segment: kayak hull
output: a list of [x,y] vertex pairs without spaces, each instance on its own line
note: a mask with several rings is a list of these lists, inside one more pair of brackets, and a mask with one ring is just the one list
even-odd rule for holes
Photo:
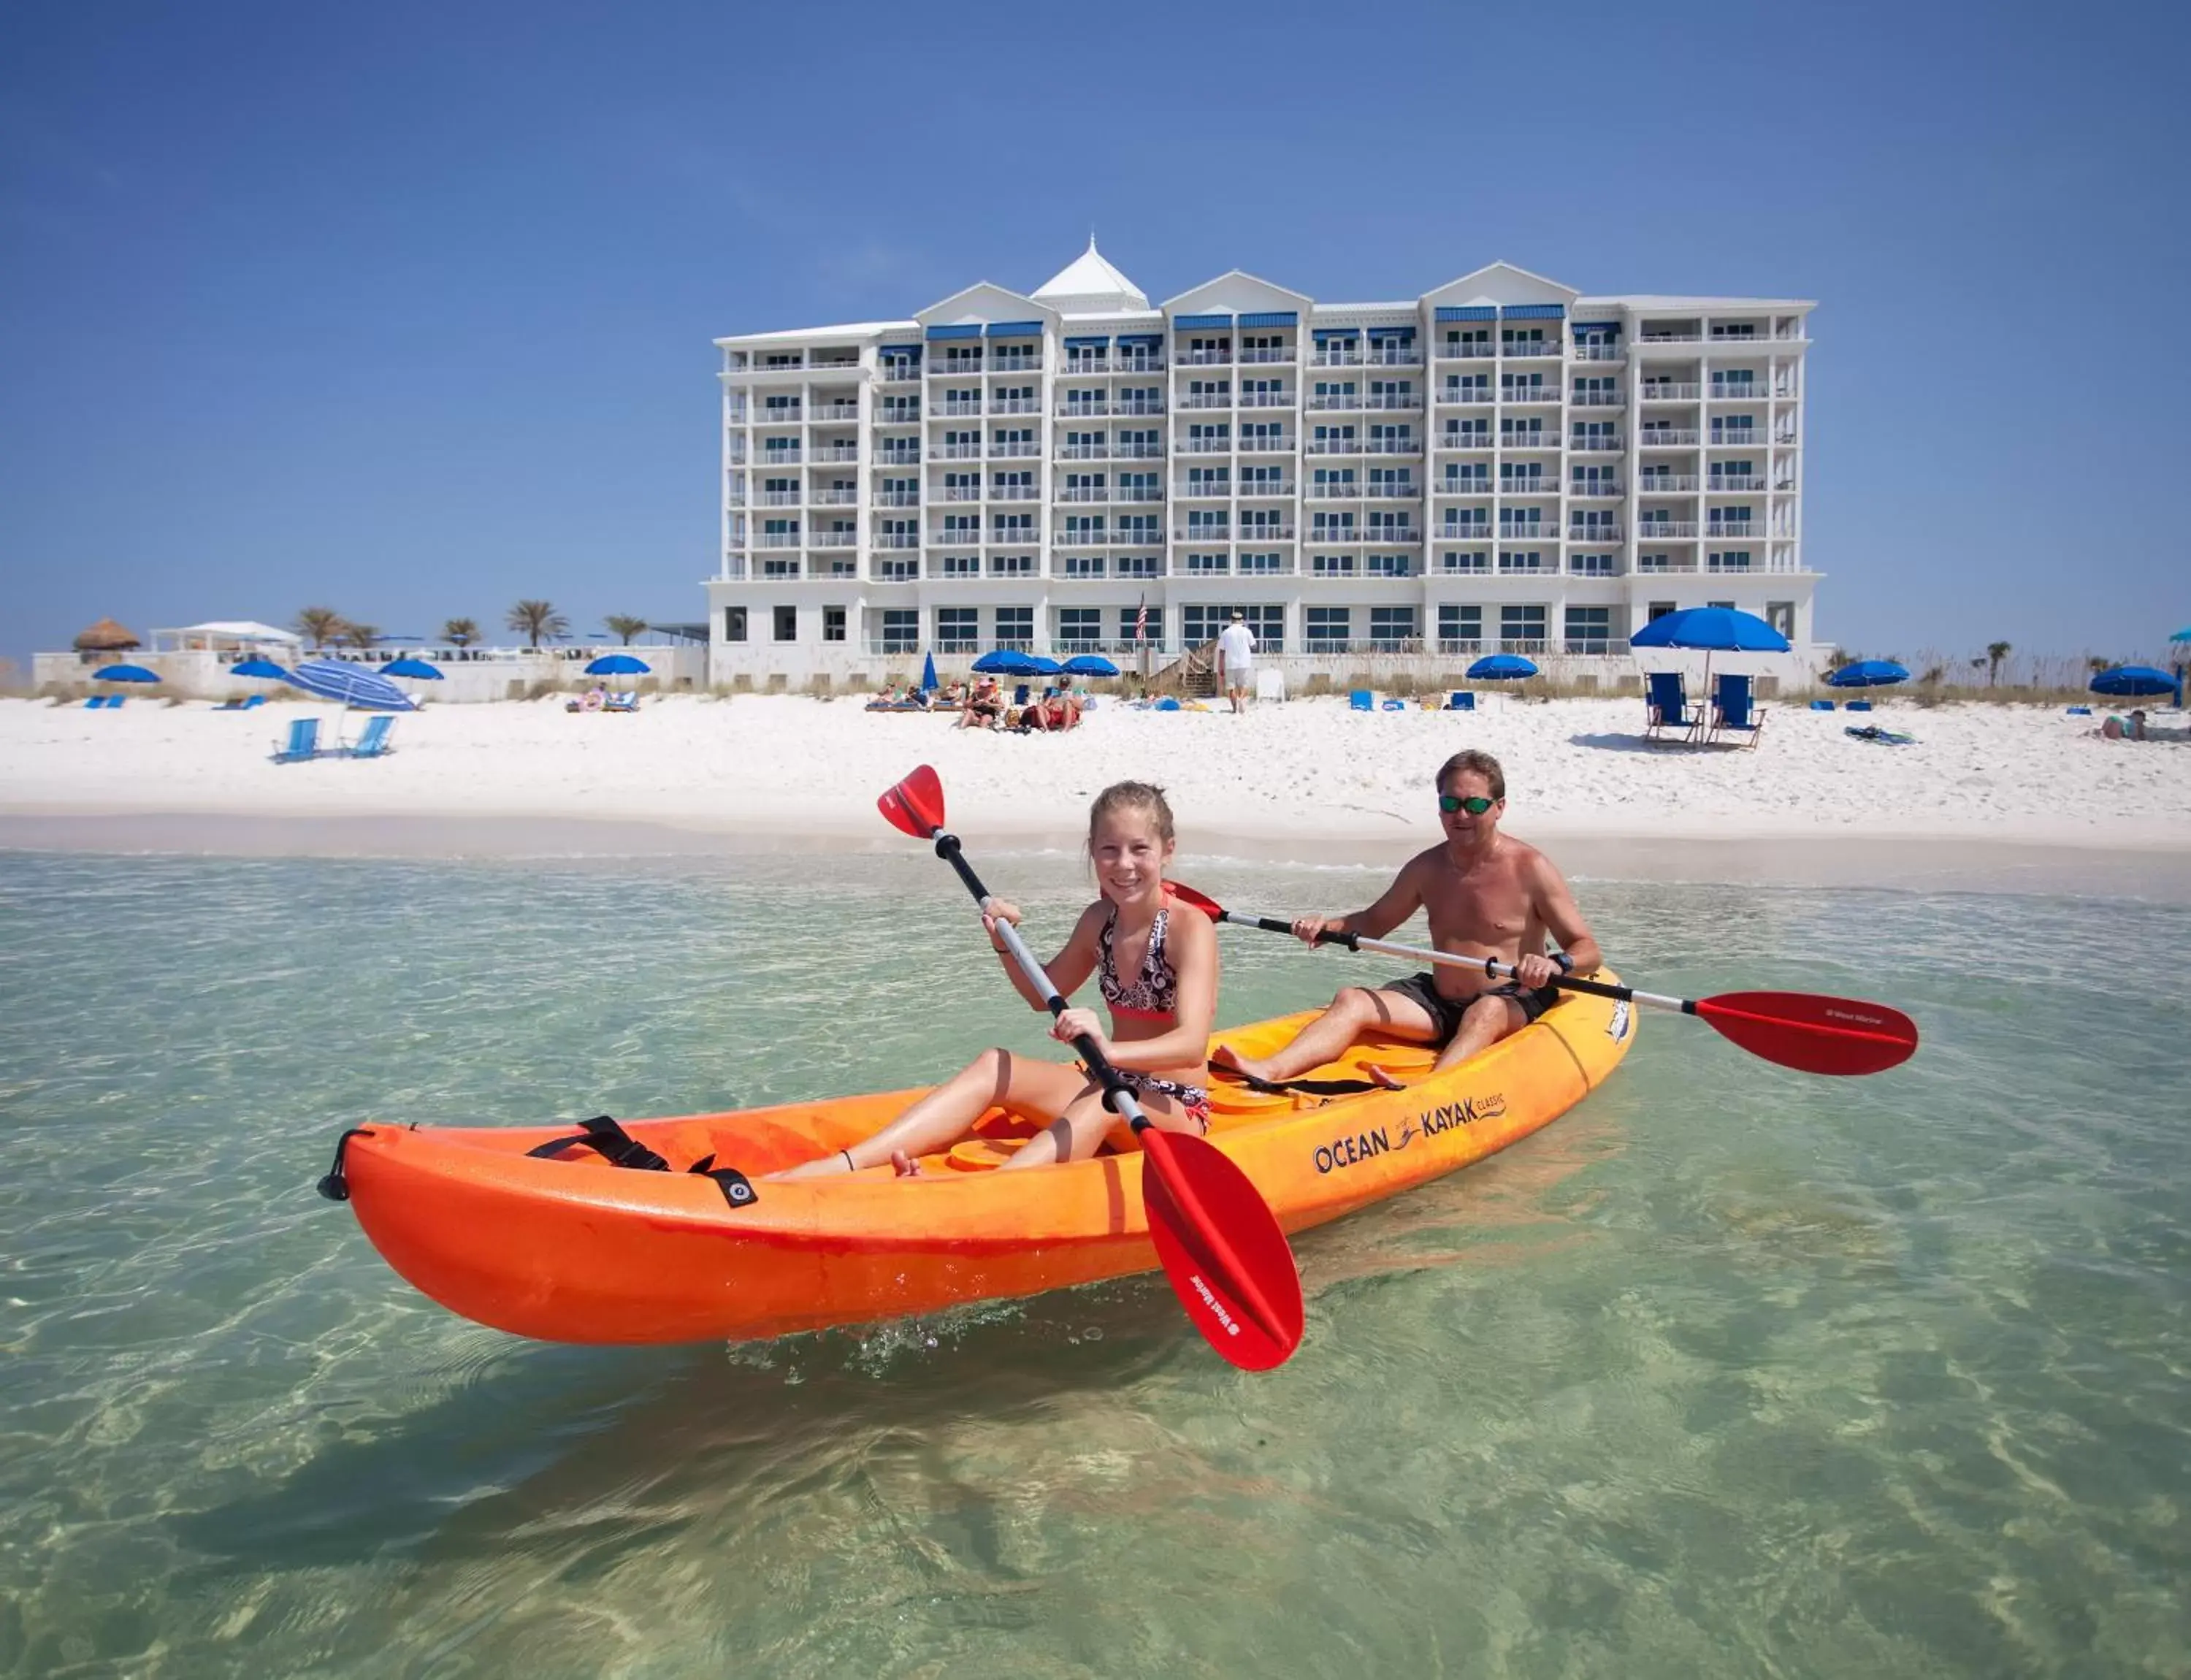
[[[669,1172],[618,1169],[585,1148],[538,1159],[526,1152],[573,1131],[572,1125],[433,1129],[372,1122],[347,1137],[340,1173],[363,1231],[396,1272],[451,1312],[515,1335],[581,1344],[756,1339],[1033,1294],[1159,1268],[1141,1202],[1141,1155],[1134,1150],[1026,1173],[993,1170],[1031,1125],[997,1110],[984,1117],[974,1140],[923,1161],[919,1177],[901,1182],[887,1168],[784,1183],[760,1176],[868,1136],[922,1093],[916,1089],[723,1113],[630,1123],[625,1131],[669,1160]],[[1224,1082],[1214,1088],[1211,1141],[1238,1163],[1289,1232],[1312,1227],[1471,1164],[1548,1124],[1603,1081],[1633,1043],[1636,1019],[1626,1003],[1569,994],[1532,1025],[1459,1068],[1433,1074],[1425,1048],[1370,1040],[1315,1078],[1356,1079],[1372,1063],[1405,1080],[1407,1089],[1331,1096],[1258,1094]],[[1228,1031],[1212,1039],[1251,1056],[1277,1045],[1312,1017],[1303,1013]],[[709,1155],[752,1176],[757,1199],[736,1206],[716,1180],[685,1170]]]

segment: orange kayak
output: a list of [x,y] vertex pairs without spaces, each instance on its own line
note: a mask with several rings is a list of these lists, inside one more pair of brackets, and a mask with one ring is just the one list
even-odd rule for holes
[[[373,1123],[348,1133],[327,1187],[346,1193],[369,1239],[400,1275],[453,1313],[515,1335],[583,1344],[751,1339],[896,1317],[1159,1269],[1141,1206],[1141,1156],[1131,1151],[1026,1173],[993,1171],[1031,1127],[999,1110],[909,1182],[884,1169],[795,1182],[761,1182],[760,1175],[820,1156],[874,1132],[921,1093],[913,1090],[631,1124],[619,1130],[668,1167],[639,1170],[573,1142],[573,1125],[467,1130]],[[1214,1085],[1212,1141],[1239,1164],[1289,1232],[1309,1228],[1465,1166],[1546,1125],[1602,1082],[1634,1041],[1629,1004],[1569,993],[1533,1024],[1462,1066],[1434,1075],[1425,1048],[1371,1040],[1311,1079],[1359,1084],[1369,1062],[1406,1082],[1402,1090],[1262,1094],[1223,1080]],[[1250,1056],[1274,1048],[1311,1017],[1304,1013],[1225,1032],[1222,1041]],[[703,1170],[733,1165],[754,1181],[752,1196]]]

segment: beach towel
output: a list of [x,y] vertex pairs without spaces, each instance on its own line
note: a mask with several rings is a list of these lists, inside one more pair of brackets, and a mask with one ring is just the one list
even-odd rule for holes
[[1852,737],[1886,744],[1915,744],[1915,737],[1884,729],[1875,726],[1868,725],[1861,726],[1847,726],[1844,732]]

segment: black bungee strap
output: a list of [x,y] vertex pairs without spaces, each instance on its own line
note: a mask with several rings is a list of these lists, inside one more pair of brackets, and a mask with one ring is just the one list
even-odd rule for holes
[[[667,1159],[630,1136],[612,1116],[600,1115],[578,1123],[581,1129],[578,1133],[550,1140],[526,1152],[531,1158],[553,1158],[572,1146],[592,1148],[614,1166],[631,1170],[670,1171]],[[711,1152],[686,1169],[688,1174],[706,1176],[714,1182],[730,1207],[739,1210],[756,1204],[759,1196],[746,1175],[734,1168],[714,1166],[714,1156]]]
[[1265,1079],[1226,1064],[1209,1063],[1212,1075],[1240,1083],[1253,1091],[1265,1094],[1281,1095],[1297,1093],[1327,1096],[1359,1094],[1397,1088],[1370,1080],[1358,1079],[1295,1079],[1275,1081]]

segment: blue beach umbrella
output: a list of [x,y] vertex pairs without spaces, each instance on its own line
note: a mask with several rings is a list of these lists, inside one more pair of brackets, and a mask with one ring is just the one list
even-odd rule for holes
[[1027,675],[1056,675],[1063,674],[1065,668],[1062,663],[1051,657],[1036,654],[1024,655]]
[[1909,681],[1910,674],[1905,667],[1896,662],[1882,660],[1864,660],[1839,668],[1824,678],[1828,686],[1843,688],[1856,688],[1891,686]]
[[1027,655],[1016,650],[999,649],[982,655],[973,663],[972,669],[976,672],[990,675],[1022,676],[1034,674]]
[[1539,668],[1528,658],[1517,655],[1501,653],[1480,658],[1469,667],[1465,675],[1471,681],[1493,681],[1523,679],[1539,675]]
[[651,674],[651,666],[635,657],[619,653],[596,658],[584,668],[586,674],[596,675],[618,675]]
[[1066,674],[1087,676],[1114,677],[1119,675],[1119,668],[1107,658],[1095,654],[1079,654],[1065,660],[1062,669]]
[[300,663],[287,679],[292,685],[317,697],[360,709],[399,711],[415,710],[415,702],[383,675],[358,665],[336,661],[317,661]]
[[1630,635],[1631,648],[1666,648],[1710,652],[1787,652],[1790,646],[1786,638],[1762,618],[1732,607],[1705,607],[1682,610],[1660,617]]
[[389,676],[439,681],[444,679],[444,675],[435,664],[420,658],[407,657],[396,660],[382,668],[383,674]]
[[939,686],[932,650],[925,656],[920,681],[921,691],[933,694]]
[[2171,642],[2180,642],[2191,641],[2191,627],[2188,627],[2175,633],[2170,639]]
[[261,679],[287,682],[291,681],[291,673],[271,660],[255,656],[239,662],[229,669],[228,675],[236,678]]
[[2178,693],[2176,677],[2150,666],[2120,666],[2097,673],[2088,685],[2091,692],[2106,696],[2126,698],[2148,698]]
[[156,683],[161,680],[157,674],[148,669],[136,664],[122,663],[103,668],[93,674],[97,681],[131,683]]

